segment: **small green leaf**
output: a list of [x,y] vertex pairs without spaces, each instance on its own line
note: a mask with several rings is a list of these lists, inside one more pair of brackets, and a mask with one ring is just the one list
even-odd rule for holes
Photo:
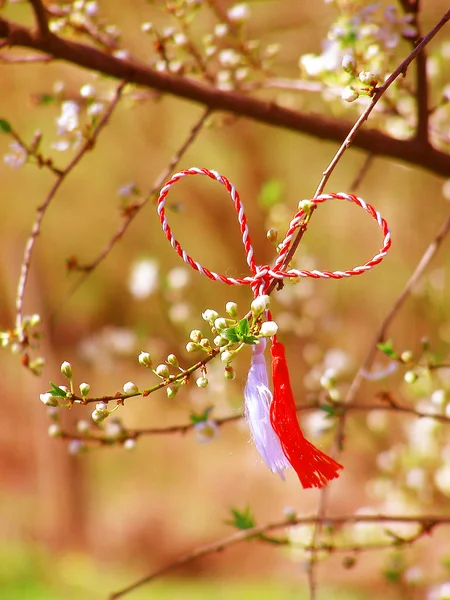
[[1,119],[0,120],[0,131],[3,133],[11,133],[12,129],[11,126],[7,120]]
[[232,515],[232,519],[225,522],[241,530],[252,529],[255,525],[254,518],[249,507],[248,507],[241,511],[233,508],[231,510]]
[[55,102],[56,99],[55,96],[48,94],[42,94],[37,97],[37,101],[39,105],[47,105]]
[[245,336],[249,334],[250,330],[250,327],[249,322],[247,318],[243,318],[239,323],[238,326],[238,330],[241,335],[241,336]]
[[277,179],[268,179],[262,186],[258,199],[259,205],[264,208],[269,208],[276,204],[280,202],[283,191],[283,185],[281,181]]
[[51,388],[53,388],[48,392],[50,393],[54,396],[57,397],[66,398],[66,392],[59,387],[54,384],[54,383],[50,381]]
[[320,410],[321,410],[327,414],[327,416],[332,417],[334,417],[336,413],[336,408],[328,404],[322,404],[319,406]]
[[398,357],[397,353],[394,351],[393,347],[393,343],[392,339],[390,339],[385,342],[381,342],[377,344],[377,348],[387,356],[393,359],[397,359]]
[[211,406],[207,408],[201,413],[191,413],[190,415],[190,419],[193,424],[195,424],[207,421],[212,410],[213,410],[213,406]]
[[224,338],[231,342],[235,343],[240,341],[240,336],[236,329],[237,328],[226,328],[221,334]]
[[246,344],[253,345],[257,344],[258,338],[252,335],[247,335],[242,337],[242,341]]

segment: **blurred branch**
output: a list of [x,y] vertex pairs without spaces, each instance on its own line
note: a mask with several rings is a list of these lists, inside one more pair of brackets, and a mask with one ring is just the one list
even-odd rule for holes
[[[178,558],[162,568],[157,570],[126,587],[109,595],[109,600],[117,600],[140,587],[157,579],[179,567],[190,563],[202,557],[222,551],[239,543],[253,539],[260,539],[261,534],[298,525],[310,525],[319,521],[316,516],[297,518],[288,518],[278,522],[270,523],[239,531],[231,535],[209,544],[198,548]],[[426,535],[431,533],[434,528],[450,524],[450,516],[436,515],[405,516],[385,515],[354,515],[347,516],[327,517],[320,522],[328,525],[337,526],[350,525],[358,523],[410,523],[418,525],[420,534],[411,538],[409,544]],[[408,543],[408,538],[400,538],[404,543]]]
[[116,244],[122,237],[135,217],[144,206],[151,200],[156,199],[161,187],[179,162],[187,150],[192,144],[203,127],[210,113],[210,109],[206,109],[200,118],[191,130],[188,136],[173,156],[165,169],[155,181],[152,188],[142,200],[134,203],[123,212],[123,219],[116,231],[95,259],[86,264],[79,264],[76,258],[70,260],[70,270],[82,271],[83,275],[80,279],[69,292],[66,299],[74,294],[77,289],[83,284],[91,272],[98,267],[109,254]]
[[353,403],[359,390],[364,378],[364,372],[369,370],[377,352],[377,344],[381,342],[385,339],[386,333],[391,323],[394,319],[439,249],[450,230],[450,216],[444,222],[433,240],[426,250],[413,273],[399,296],[390,309],[383,321],[374,339],[371,344],[365,359],[357,373],[348,391],[346,398],[346,403]]
[[42,221],[50,204],[63,182],[88,151],[92,150],[99,135],[102,130],[109,121],[113,111],[120,99],[125,83],[120,83],[112,100],[93,132],[89,134],[80,148],[66,168],[61,171],[54,171],[57,176],[57,180],[50,190],[45,200],[37,209],[37,214],[33,224],[31,233],[26,243],[17,290],[16,301],[16,328],[20,343],[24,346],[25,340],[23,326],[23,306],[24,296],[34,245],[40,233]]
[[41,0],[29,0],[36,18],[37,23],[39,30],[40,36],[45,39],[50,33],[49,29],[47,16],[45,8]]
[[[98,49],[50,34],[45,37],[24,27],[0,18],[0,38],[7,39],[8,45],[31,48],[76,65],[136,84],[151,88],[202,104],[214,111],[223,110],[267,124],[300,132],[322,139],[333,141],[342,141],[351,125],[340,119],[287,109],[270,102],[265,101],[234,92],[225,92],[187,78],[161,73],[135,61],[117,58]],[[350,141],[356,147],[369,151],[374,154],[388,156],[411,164],[418,165],[434,173],[446,177],[450,171],[450,156],[428,145],[424,146],[418,139],[398,140],[380,132],[372,130],[357,131],[369,114],[365,111],[364,116],[351,130],[344,143],[347,147]],[[395,77],[405,72],[408,66],[447,22],[450,18],[450,9],[425,37],[395,72]],[[394,73],[385,84],[374,93],[376,101],[394,75]]]

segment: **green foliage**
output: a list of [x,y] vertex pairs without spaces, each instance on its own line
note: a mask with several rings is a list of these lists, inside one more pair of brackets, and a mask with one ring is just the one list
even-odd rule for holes
[[386,340],[388,341],[378,343],[377,346],[378,349],[387,356],[395,360],[398,359],[398,355],[393,348],[393,340],[391,339]]
[[252,513],[250,507],[247,507],[241,511],[237,509],[231,508],[232,520],[226,521],[226,523],[231,525],[236,528],[242,530],[246,530],[255,527],[255,521]]
[[247,318],[243,318],[236,327],[232,327],[228,328],[223,331],[222,336],[228,340],[233,343],[237,343],[241,342],[247,344],[254,345],[257,341],[257,337],[250,333],[250,326],[249,322]]
[[8,121],[4,119],[0,119],[0,131],[3,133],[11,133],[12,129],[11,126]]

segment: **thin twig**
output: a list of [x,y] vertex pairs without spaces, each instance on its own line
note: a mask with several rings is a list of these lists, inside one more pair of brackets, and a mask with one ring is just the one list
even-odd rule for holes
[[386,333],[391,323],[396,316],[430,263],[433,258],[436,254],[450,230],[450,216],[444,222],[433,240],[426,250],[413,273],[400,294],[388,312],[368,350],[366,357],[353,380],[346,396],[346,403],[353,403],[364,379],[364,372],[369,370],[375,357],[377,350],[377,344],[381,342],[385,339]]
[[35,14],[36,19],[40,34],[44,38],[50,35],[52,35],[49,28],[46,11],[44,6],[41,0],[29,0]]
[[[201,557],[222,551],[241,542],[256,538],[264,533],[298,525],[309,525],[317,522],[317,515],[308,517],[285,519],[281,521],[254,527],[250,529],[242,530],[222,539],[198,548],[176,559],[164,567],[153,572],[130,585],[109,595],[109,600],[116,600],[135,590],[143,585],[159,578],[171,571],[179,567],[190,563]],[[421,525],[429,534],[435,526],[450,525],[450,516],[438,515],[421,515],[416,517],[400,515],[354,515],[349,516],[327,517],[322,520],[323,524],[339,526],[361,523],[409,523]]]
[[67,177],[80,161],[86,153],[92,149],[101,131],[109,121],[113,111],[120,99],[122,91],[126,83],[122,82],[117,89],[113,99],[93,132],[84,142],[69,164],[62,172],[58,173],[57,180],[50,190],[45,200],[37,209],[37,214],[29,237],[26,244],[21,269],[17,290],[16,301],[16,329],[19,340],[22,345],[25,341],[23,327],[23,309],[24,295],[33,251],[37,238],[40,233],[42,221],[50,204],[60,187]]

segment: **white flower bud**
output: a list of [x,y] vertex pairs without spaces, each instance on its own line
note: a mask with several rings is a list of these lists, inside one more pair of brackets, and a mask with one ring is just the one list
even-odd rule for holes
[[260,331],[260,335],[264,337],[270,337],[275,336],[278,330],[278,325],[273,321],[267,321],[262,324]]
[[84,382],[79,385],[80,393],[83,398],[86,398],[88,395],[90,391],[90,384]]
[[203,377],[199,377],[196,381],[196,385],[200,388],[206,388],[208,384],[208,380],[206,377],[202,376]]
[[96,404],[96,410],[100,413],[108,412],[108,406],[106,402],[101,401]]
[[242,4],[237,4],[232,7],[227,13],[228,19],[233,23],[242,23],[249,19],[250,13],[249,9],[247,4],[241,3]]
[[228,326],[226,320],[223,318],[216,318],[214,322],[214,326],[218,332],[219,331],[220,331],[227,328]]
[[301,210],[306,213],[309,213],[314,205],[314,203],[309,199],[305,199],[298,202],[298,209]]
[[228,340],[220,335],[219,335],[215,337],[213,341],[215,346],[220,347],[222,347],[228,344],[229,342]]
[[62,435],[62,431],[61,426],[57,423],[53,423],[49,425],[48,430],[48,436],[54,438],[59,437]]
[[125,394],[135,394],[139,392],[138,388],[133,382],[129,381],[123,385],[123,390]]
[[177,358],[174,354],[170,354],[167,359],[167,362],[172,366],[175,368],[178,368],[179,366],[179,362]]
[[202,318],[206,321],[212,322],[213,321],[219,316],[217,312],[213,310],[209,309],[206,309],[202,314]]
[[251,310],[254,316],[258,316],[262,314],[270,305],[270,299],[268,295],[260,295],[253,300],[251,304]]
[[413,371],[410,370],[406,372],[404,376],[404,381],[409,384],[412,384],[416,382],[418,378],[417,374]]
[[106,425],[106,434],[108,438],[112,440],[117,439],[122,435],[123,429],[121,424],[120,421],[115,420],[110,422]]
[[195,343],[191,342],[188,342],[186,346],[186,350],[188,353],[193,352],[199,349],[199,345]]
[[41,319],[39,314],[34,314],[30,316],[30,325],[34,327],[35,326],[36,326],[40,323]]
[[342,100],[343,100],[350,103],[354,101],[359,97],[359,93],[355,90],[350,87],[346,87],[342,92],[341,96]]
[[199,343],[202,338],[202,334],[200,330],[192,330],[190,333],[190,340],[195,343]]
[[342,68],[347,71],[353,71],[356,65],[356,62],[353,56],[352,56],[348,54],[343,56],[342,61]]
[[200,342],[200,346],[205,349],[209,349],[211,346],[210,342],[208,338],[202,338]]
[[376,83],[374,74],[368,71],[363,71],[359,73],[359,79],[363,84],[368,85],[373,85]]
[[148,22],[144,22],[141,26],[141,31],[145,33],[149,33],[153,30],[153,26],[152,23]]
[[135,439],[129,438],[124,441],[124,448],[127,450],[131,450],[135,449],[136,445],[136,443]]
[[221,358],[222,362],[224,362],[229,363],[233,358],[233,354],[229,351],[225,350],[225,351],[221,353]]
[[90,425],[89,421],[85,420],[79,420],[76,425],[77,431],[81,434],[86,434],[88,433],[90,429]]
[[403,351],[400,356],[401,360],[405,363],[407,363],[411,361],[413,357],[413,352],[410,350],[406,350],[408,351]]
[[138,362],[142,365],[146,367],[151,367],[152,363],[152,361],[149,353],[143,351],[139,354],[138,358]]
[[226,307],[226,311],[231,317],[235,318],[237,315],[238,306],[237,305],[235,302],[227,302]]
[[69,388],[67,386],[63,385],[59,385],[58,387],[67,395],[70,394]]
[[107,411],[99,411],[96,409],[92,412],[91,417],[94,422],[99,423],[104,420],[108,416],[109,412]]
[[68,450],[69,454],[74,455],[80,454],[82,452],[87,449],[86,445],[80,440],[75,439],[70,441],[68,445]]
[[174,386],[168,386],[166,389],[166,394],[168,399],[173,399],[176,395],[178,391],[178,387]]
[[170,374],[168,366],[165,364],[159,364],[156,368],[155,370],[157,375],[162,378],[167,378],[169,375]]
[[54,396],[50,393],[43,393],[45,394],[40,394],[40,400],[47,406],[58,406],[58,398]]

